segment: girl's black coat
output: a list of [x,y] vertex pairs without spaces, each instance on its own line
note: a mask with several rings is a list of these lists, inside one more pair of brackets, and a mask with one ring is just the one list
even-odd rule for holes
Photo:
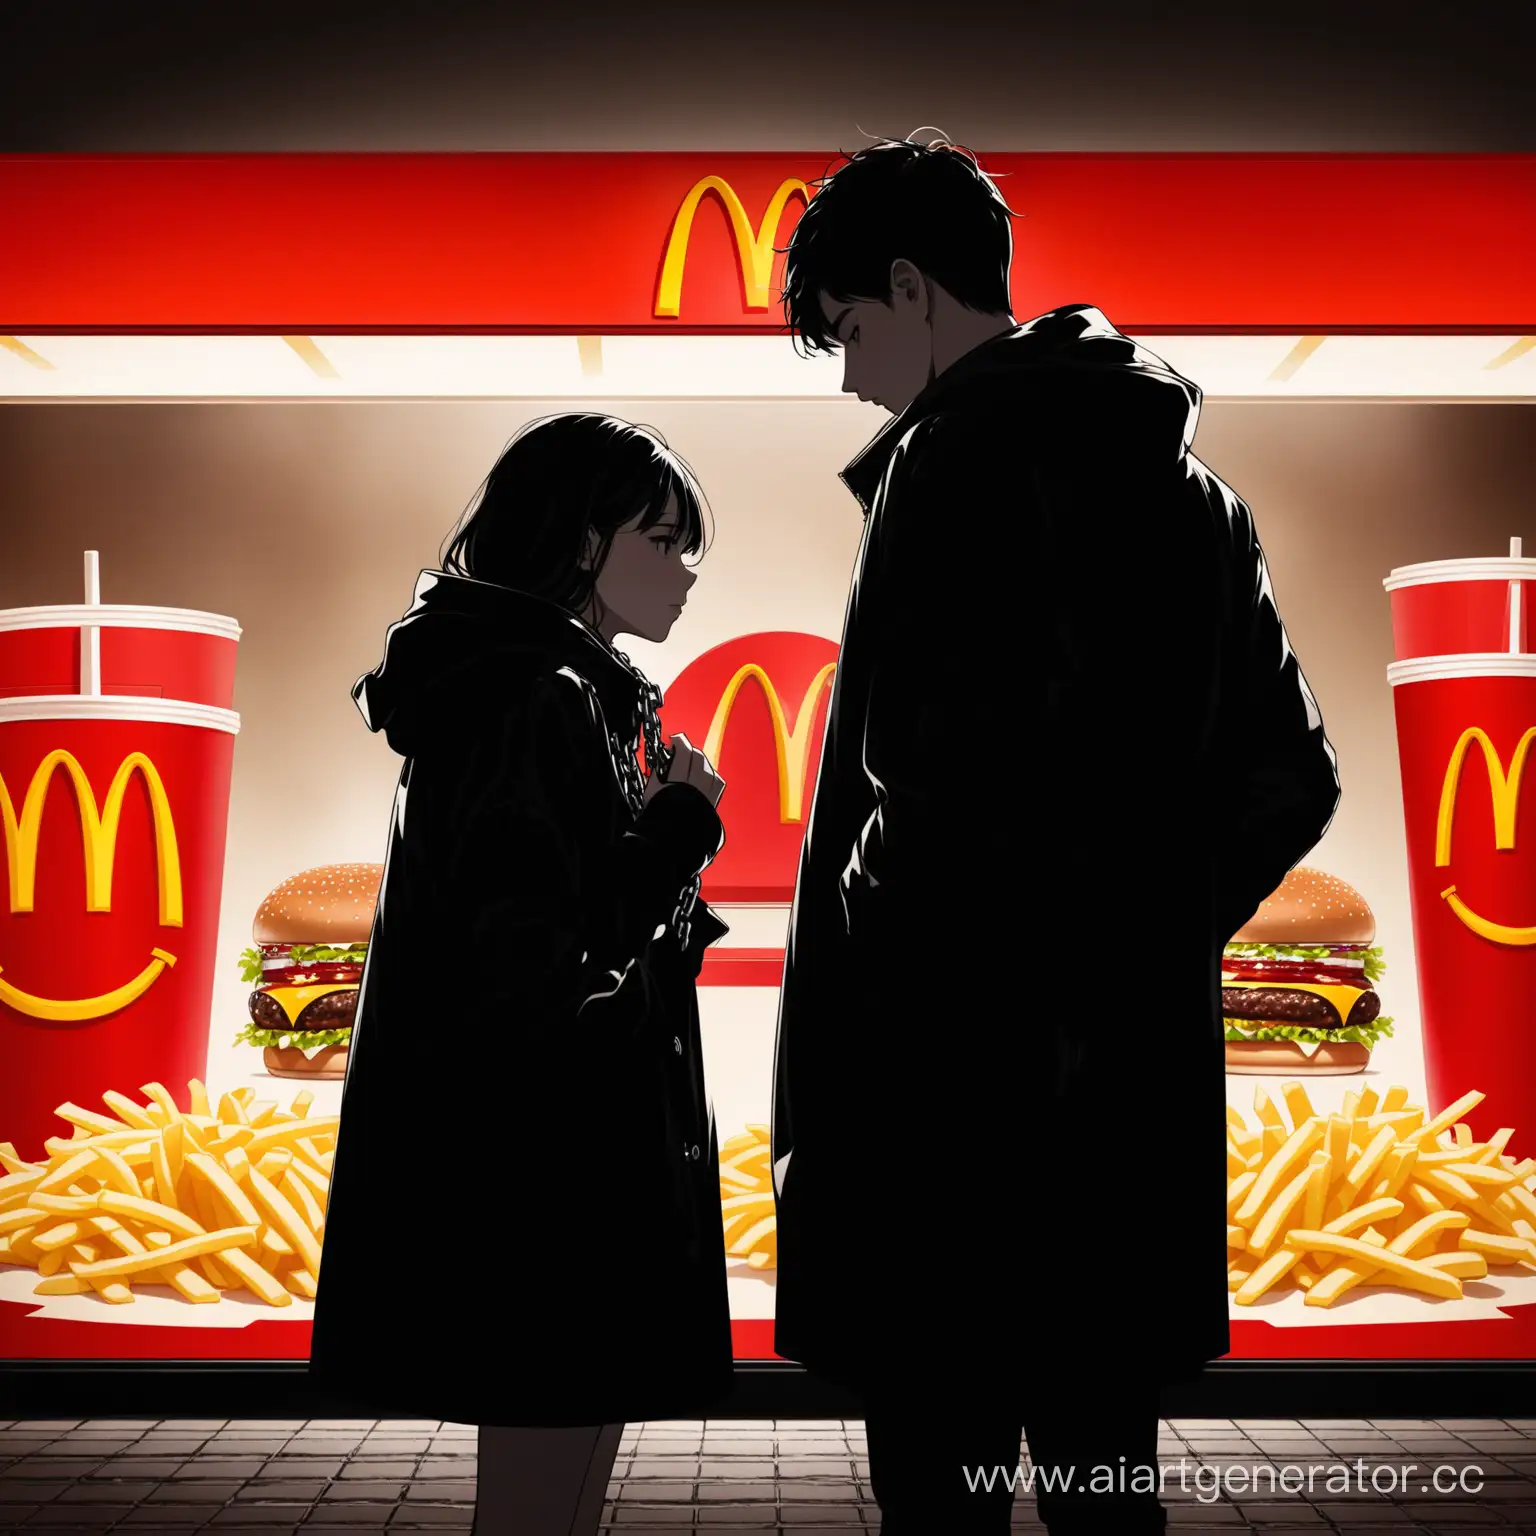
[[698,1416],[730,1387],[731,1355],[714,1123],[705,1088],[695,988],[704,948],[727,929],[701,904],[685,951],[669,924],[681,891],[721,845],[721,823],[706,797],[687,785],[664,787],[636,818],[620,784],[620,758],[637,742],[643,681],[589,630],[560,608],[503,588],[427,571],[407,616],[390,630],[383,663],[354,690],[365,719],[403,758],[382,886],[352,1039],[314,1329],[312,1372],[329,1386],[392,1412],[480,1424],[552,1425]]

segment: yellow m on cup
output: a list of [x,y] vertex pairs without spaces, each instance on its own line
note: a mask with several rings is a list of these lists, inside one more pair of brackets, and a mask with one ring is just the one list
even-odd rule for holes
[[[161,776],[148,756],[134,752],[123,759],[100,807],[81,763],[67,750],[55,750],[41,760],[24,795],[19,815],[4,779],[0,776],[0,820],[6,845],[10,912],[31,913],[34,909],[39,837],[49,788],[56,770],[64,769],[73,787],[80,821],[85,868],[87,912],[110,912],[118,835],[128,782],[138,772],[148,790],[154,829],[158,880],[159,922],[162,927],[182,927],[184,915],[180,859],[174,821]],[[0,1001],[29,1016],[54,1021],[77,1021],[103,1016],[127,1005],[147,990],[176,957],[154,948],[151,962],[131,982],[97,997],[65,1001],[43,998],[21,991],[0,978]]]
[[[1526,731],[1514,749],[1508,773],[1487,732],[1476,726],[1464,731],[1452,752],[1444,778],[1437,822],[1436,867],[1445,867],[1451,863],[1453,826],[1462,770],[1467,753],[1474,742],[1481,747],[1487,767],[1492,799],[1496,849],[1503,851],[1514,851],[1520,788],[1530,748],[1536,740],[1536,725]],[[1536,926],[1512,927],[1492,921],[1471,910],[1457,894],[1453,884],[1441,893],[1457,917],[1474,932],[1498,944],[1517,946],[1536,945]]]

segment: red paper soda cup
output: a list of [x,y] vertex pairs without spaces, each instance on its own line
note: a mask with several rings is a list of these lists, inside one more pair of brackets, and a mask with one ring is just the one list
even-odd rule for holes
[[[67,1101],[106,1115],[101,1093],[161,1081],[184,1106],[187,1081],[205,1074],[237,715],[232,712],[233,657],[240,627],[221,615],[89,604],[79,608],[0,610],[0,813],[8,878],[0,914],[0,1138],[26,1159],[42,1158],[46,1137],[70,1133],[54,1112]],[[59,636],[76,648],[74,687],[58,688]],[[111,692],[131,681],[136,691]],[[113,675],[124,664],[134,676]]]
[[1536,599],[1536,559],[1522,559],[1517,554],[1510,557],[1432,562],[1393,570],[1384,584],[1391,597],[1395,657],[1399,662],[1435,656],[1536,651],[1536,625],[1529,616]]
[[[1399,644],[1446,643],[1463,633],[1485,638],[1494,624],[1503,624],[1503,648],[1404,657],[1389,668],[1397,727],[1427,1084],[1434,1112],[1475,1089],[1487,1096],[1471,1118],[1480,1139],[1508,1126],[1522,1156],[1536,1151],[1536,812],[1519,806],[1528,768],[1536,767],[1536,655],[1510,646],[1525,643],[1524,574],[1517,547],[1508,561],[1443,562],[1394,572],[1389,583]],[[1442,595],[1425,607],[1424,592],[1464,587],[1459,609]],[[1452,566],[1474,567],[1472,579],[1458,582]],[[1481,570],[1503,566],[1501,582]],[[1410,579],[1424,570],[1434,573],[1428,581]]]

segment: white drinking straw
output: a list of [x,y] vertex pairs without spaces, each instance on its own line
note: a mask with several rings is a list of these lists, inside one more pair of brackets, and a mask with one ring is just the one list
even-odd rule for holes
[[[82,625],[80,641],[80,693],[97,697],[101,693],[100,627],[96,625]],[[89,549],[84,555],[85,602],[89,606],[100,605],[99,552]]]
[[[1514,654],[1522,654],[1522,585],[1518,579],[1513,579],[1509,586],[1510,599],[1509,608],[1510,621],[1509,640],[1509,653]],[[1521,537],[1512,537],[1510,541],[1510,559],[1519,560],[1522,556],[1523,543]]]

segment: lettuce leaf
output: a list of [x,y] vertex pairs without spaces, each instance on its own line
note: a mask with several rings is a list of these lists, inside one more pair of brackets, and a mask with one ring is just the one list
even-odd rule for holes
[[1381,1016],[1367,1024],[1332,1030],[1302,1025],[1268,1024],[1224,1018],[1226,1041],[1262,1041],[1285,1040],[1310,1043],[1345,1042],[1372,1048],[1384,1037],[1391,1037],[1394,1032],[1392,1018]]
[[[347,961],[360,965],[364,963],[368,947],[367,943],[340,946],[292,946],[289,963],[299,965],[342,962]],[[259,984],[263,973],[263,955],[259,948],[251,947],[242,952],[239,961],[242,980],[248,984]]]
[[368,947],[367,943],[338,946],[293,946],[290,955],[291,964],[305,964],[332,963],[345,961],[360,964],[365,960]]
[[[1310,961],[1316,963],[1326,963],[1329,947],[1274,945],[1235,942],[1226,945],[1225,954],[1273,959]],[[1387,971],[1381,947],[1371,947],[1364,952],[1364,976],[1373,987]]]
[[348,1044],[352,1027],[304,1031],[268,1029],[249,1022],[234,1039],[235,1044],[245,1044],[260,1048],[295,1048],[310,1050],[325,1046]]

